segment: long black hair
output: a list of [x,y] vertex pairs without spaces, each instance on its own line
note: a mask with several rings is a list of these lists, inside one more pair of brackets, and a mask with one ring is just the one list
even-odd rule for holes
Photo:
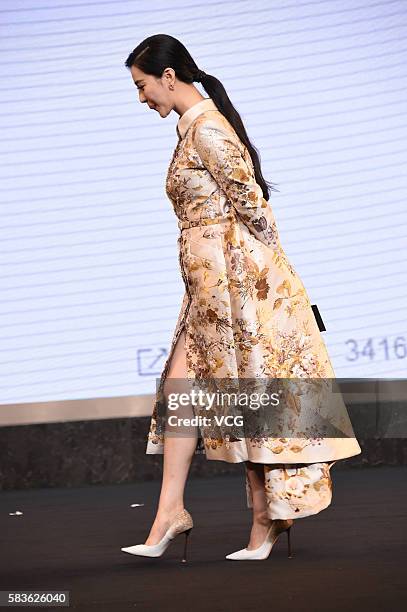
[[199,80],[218,109],[225,117],[234,129],[240,139],[246,147],[252,159],[256,181],[262,189],[264,199],[269,201],[269,188],[274,191],[280,191],[273,187],[272,183],[265,181],[261,171],[259,153],[249,139],[241,118],[228,96],[222,83],[215,76],[207,74],[203,75],[188,51],[180,41],[170,35],[162,34],[157,34],[146,38],[132,51],[125,62],[126,67],[136,66],[146,74],[153,75],[160,78],[165,68],[170,66],[175,71],[177,79],[189,84]]

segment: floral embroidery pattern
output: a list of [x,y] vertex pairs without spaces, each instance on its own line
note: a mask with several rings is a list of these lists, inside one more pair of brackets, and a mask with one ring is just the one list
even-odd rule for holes
[[[185,293],[175,330],[169,356],[162,373],[148,436],[147,453],[163,453],[165,428],[161,418],[164,408],[162,387],[177,340],[184,328],[188,375],[190,379],[277,378],[335,378],[334,371],[312,310],[309,298],[301,280],[287,258],[280,242],[272,207],[264,198],[261,188],[257,183],[250,155],[225,117],[208,103],[207,108],[194,117],[184,135],[178,142],[168,169],[166,190],[178,219],[193,224],[181,230],[178,242],[180,268],[185,286]],[[224,436],[220,427],[202,428],[196,452],[204,452],[208,459],[236,462],[250,460],[268,465],[324,462],[359,454],[361,450],[356,438],[322,438],[310,429],[304,438],[265,437],[241,438]],[[285,502],[300,498],[312,486],[301,472],[297,472],[294,478],[285,484]],[[353,433],[345,404],[338,402],[336,418],[342,427]],[[301,416],[303,405],[300,397],[291,399],[292,415]],[[215,220],[212,224],[200,225],[201,220]]]
[[[265,466],[265,485],[268,513],[270,518],[292,519],[305,517],[319,512],[331,504],[332,496],[332,482],[330,474],[330,464],[318,462],[310,465],[291,467],[287,465],[283,467]],[[248,505],[252,504],[250,487],[247,482]]]

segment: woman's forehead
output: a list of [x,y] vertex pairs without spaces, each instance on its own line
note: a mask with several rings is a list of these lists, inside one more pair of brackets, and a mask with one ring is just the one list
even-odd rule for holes
[[135,81],[136,80],[140,80],[147,77],[148,76],[137,67],[136,66],[132,66],[131,69],[131,73]]

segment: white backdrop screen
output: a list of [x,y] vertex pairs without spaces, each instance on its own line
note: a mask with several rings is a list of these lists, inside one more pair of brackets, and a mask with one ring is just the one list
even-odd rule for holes
[[4,404],[135,395],[153,392],[169,347],[183,295],[183,284],[177,257],[178,226],[165,190],[165,175],[177,140],[175,111],[164,121],[157,112],[141,104],[129,71],[123,65],[128,55],[145,36],[165,32],[182,40],[201,69],[220,78],[241,116],[250,138],[260,153],[263,175],[279,187],[270,197],[284,250],[303,281],[312,302],[317,304],[327,328],[324,335],[337,377],[404,377],[407,363],[406,192],[407,5],[402,0],[265,1],[136,1],[3,0],[0,4],[1,95],[0,186],[1,199],[0,402]]

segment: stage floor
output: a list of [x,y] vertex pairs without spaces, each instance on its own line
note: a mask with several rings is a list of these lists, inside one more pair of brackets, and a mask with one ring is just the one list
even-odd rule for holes
[[[157,481],[120,485],[4,492],[0,495],[1,554],[0,559],[0,590],[70,590],[71,609],[92,612],[153,611],[176,610],[196,612],[252,611],[339,612],[406,609],[407,603],[406,558],[407,544],[407,467],[356,468],[339,470],[331,470],[334,487],[332,505],[317,515],[295,521],[290,534],[294,558],[288,559],[286,534],[282,534],[266,561],[227,561],[224,556],[247,545],[250,517],[241,476],[220,476],[209,478],[191,478],[187,484],[185,506],[193,516],[194,526],[189,539],[188,564],[180,564],[185,536],[179,536],[159,559],[134,557],[120,551],[121,547],[144,542],[154,516],[160,485]],[[19,517],[8,514],[17,511],[24,512]],[[136,502],[144,506],[131,508]]]

